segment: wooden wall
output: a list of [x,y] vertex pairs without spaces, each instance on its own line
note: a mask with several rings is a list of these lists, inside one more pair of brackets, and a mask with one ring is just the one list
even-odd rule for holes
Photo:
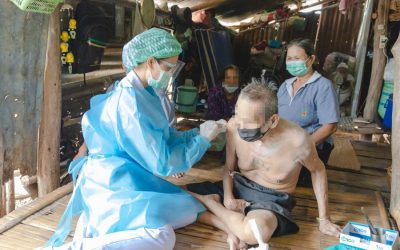
[[355,56],[355,47],[362,16],[363,6],[357,2],[354,7],[348,13],[344,15],[340,13],[337,7],[323,10],[321,16],[313,13],[303,14],[307,19],[306,27],[304,32],[298,32],[289,27],[286,20],[280,22],[281,26],[278,32],[275,31],[272,26],[265,25],[254,29],[251,29],[240,32],[237,38],[237,42],[243,46],[248,46],[262,40],[268,40],[273,39],[275,35],[279,40],[288,42],[293,39],[301,37],[310,39],[315,41],[316,39],[318,27],[318,23],[321,22],[316,47],[317,57],[321,65],[322,65],[327,55],[332,52],[341,52]]
[[318,24],[320,17],[320,15],[312,13],[308,13],[301,15],[306,18],[306,26],[304,32],[300,32],[290,27],[289,28],[286,22],[285,28],[286,27],[284,31],[283,40],[289,42],[292,40],[300,37],[305,38],[312,39],[310,40],[314,41],[317,34]]
[[[38,126],[41,115],[43,77],[47,39],[48,15],[28,13],[20,11],[14,4],[9,1],[0,1],[0,21],[1,25],[0,36],[0,113],[1,120],[0,125],[0,132],[2,135],[4,144],[0,153],[4,156],[4,162],[0,164],[0,192],[5,182],[11,178],[14,169],[20,169],[22,175],[32,175],[36,174],[37,148],[37,136]],[[0,205],[0,216],[2,212]],[[0,194],[4,194],[4,190]]]
[[320,60],[324,60],[329,53],[334,52],[339,52],[355,56],[357,38],[362,19],[363,7],[361,3],[356,3],[354,7],[344,15],[339,12],[338,8],[333,8],[324,10],[321,16],[320,32],[317,41],[317,55]]

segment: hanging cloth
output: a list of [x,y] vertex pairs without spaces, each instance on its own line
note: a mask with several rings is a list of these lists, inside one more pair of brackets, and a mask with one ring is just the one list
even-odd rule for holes
[[140,5],[138,1],[136,1],[135,7],[135,11],[134,16],[132,12],[132,38],[136,36],[137,34],[141,33],[146,30],[146,27],[144,26],[140,12]]
[[347,14],[349,11],[350,13],[354,4],[354,1],[352,0],[341,0],[338,7],[340,12],[343,14]]
[[228,32],[224,31],[210,30],[200,29],[196,29],[194,33],[195,35],[196,42],[198,46],[198,51],[203,74],[207,83],[209,89],[210,89],[221,84],[219,80],[221,73],[226,66],[234,63],[233,54],[233,49],[231,43],[230,37]]

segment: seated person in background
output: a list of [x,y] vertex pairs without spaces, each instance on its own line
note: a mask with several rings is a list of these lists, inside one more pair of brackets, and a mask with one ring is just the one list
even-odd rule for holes
[[[313,69],[313,65],[316,58],[314,51],[314,44],[308,39],[300,38],[291,41],[288,45],[286,60],[286,68],[293,77],[283,82],[278,91],[278,105],[279,115],[283,118],[296,123],[306,130],[309,133],[317,148],[318,155],[324,164],[327,164],[331,153],[334,147],[332,135],[336,130],[339,119],[339,107],[337,98],[331,81]],[[303,167],[300,177],[299,184],[306,186],[311,186],[311,179],[309,171]]]
[[207,102],[208,108],[206,112],[206,120],[218,120],[223,119],[228,120],[234,114],[234,110],[237,99],[240,92],[239,83],[239,68],[233,65],[228,65],[224,70],[224,75],[223,82],[221,86],[216,86],[209,91],[208,100]]
[[348,65],[343,62],[337,65],[336,71],[331,74],[330,78],[333,84],[339,100],[339,104],[341,105],[348,100],[349,100],[352,94],[352,90],[354,89],[354,84],[355,80],[353,76],[348,72],[349,70]]
[[305,166],[311,173],[313,186],[318,206],[319,218],[319,228],[322,233],[338,237],[341,229],[330,221],[328,206],[328,185],[325,167],[317,154],[314,141],[306,131],[296,124],[278,117],[277,94],[264,84],[254,81],[241,91],[236,108],[236,115],[229,120],[227,128],[227,139],[226,162],[223,174],[223,181],[214,183],[208,182],[187,185],[187,189],[206,206],[211,213],[204,213],[199,218],[200,222],[213,225],[228,233],[228,241],[231,249],[243,248],[243,242],[250,244],[257,244],[256,239],[250,227],[249,220],[254,219],[260,228],[265,243],[273,236],[297,233],[299,229],[290,214],[296,202],[291,195],[295,190],[301,168]]

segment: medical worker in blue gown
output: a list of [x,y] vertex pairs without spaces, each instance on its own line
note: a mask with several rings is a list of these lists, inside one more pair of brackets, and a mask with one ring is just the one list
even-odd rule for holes
[[165,31],[157,28],[153,28],[138,35],[128,43],[126,51],[134,64],[125,78],[109,93],[92,97],[89,110],[82,117],[82,131],[89,152],[88,156],[80,157],[72,162],[69,169],[75,183],[75,188],[70,201],[60,221],[56,231],[46,246],[61,246],[70,232],[72,215],[80,215],[73,242],[54,249],[173,249],[175,241],[174,228],[182,227],[194,222],[205,209],[199,202],[185,191],[160,177],[187,171],[202,157],[209,147],[210,142],[225,128],[212,120],[201,124],[200,128],[182,132],[170,128],[159,99],[154,90],[166,87],[171,78],[176,74],[177,59],[181,51],[180,45],[172,35]]

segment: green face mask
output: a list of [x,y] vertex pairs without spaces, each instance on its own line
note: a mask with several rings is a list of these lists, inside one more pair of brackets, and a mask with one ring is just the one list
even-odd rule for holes
[[224,89],[229,93],[234,93],[238,88],[238,86],[232,86],[223,84]]
[[304,61],[290,61],[286,62],[286,68],[289,73],[294,76],[302,76],[306,74],[308,70],[307,64],[305,63],[309,60],[308,59]]
[[154,88],[155,89],[162,89],[167,87],[172,76],[168,72],[161,70],[160,66],[158,65],[160,72],[158,79],[153,79],[152,75],[150,71],[149,70],[148,75],[147,82],[148,80],[148,85]]

